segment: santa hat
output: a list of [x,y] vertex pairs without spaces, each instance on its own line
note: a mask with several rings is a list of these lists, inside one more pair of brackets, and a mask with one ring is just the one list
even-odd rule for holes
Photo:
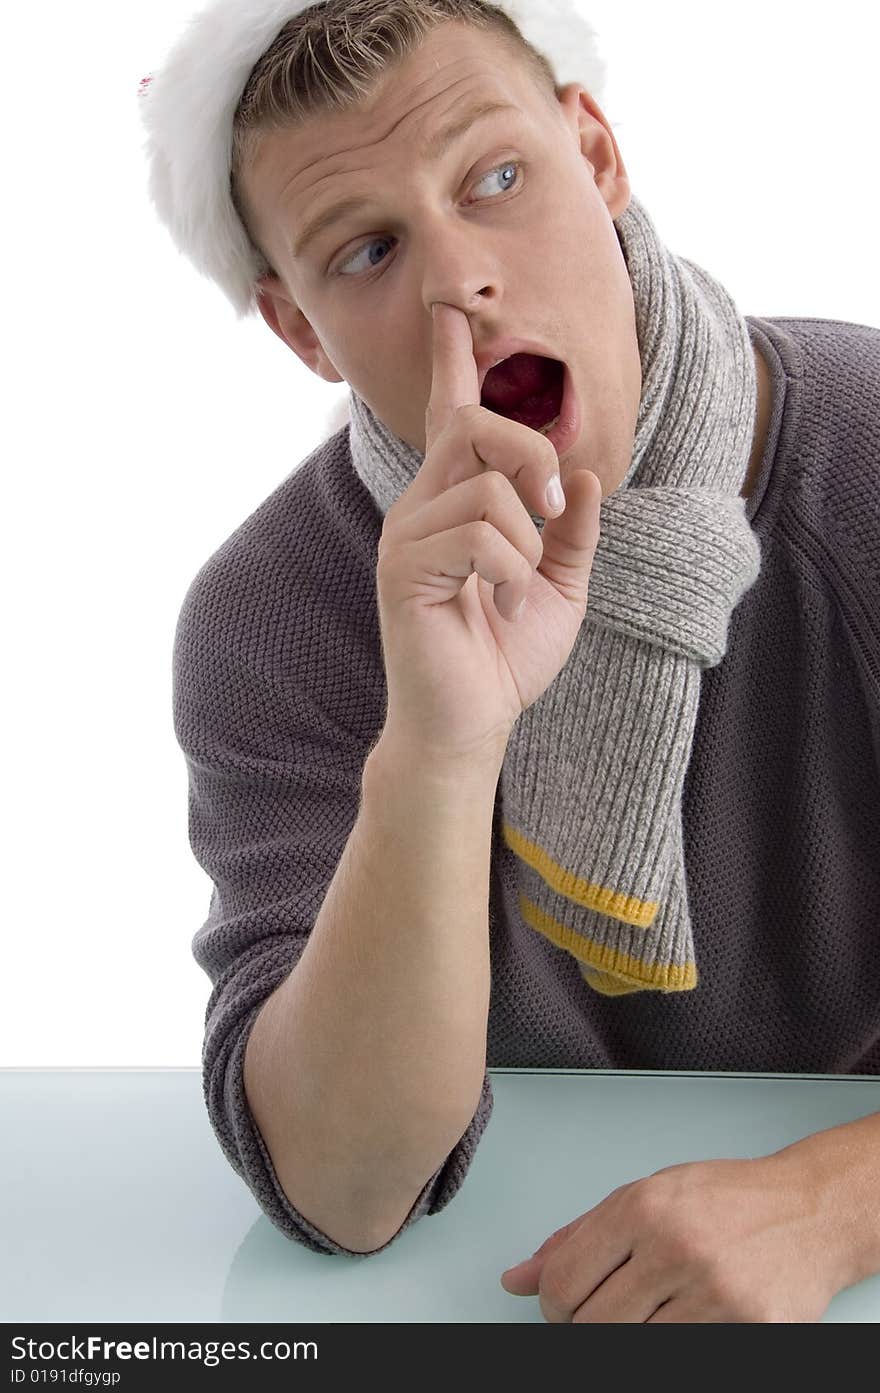
[[[174,242],[199,271],[221,287],[240,319],[256,310],[255,282],[264,269],[232,203],[230,188],[233,117],[253,68],[290,19],[312,6],[305,0],[215,0],[191,19],[161,68],[140,81],[139,106],[148,137],[144,145],[149,166],[149,196]],[[596,33],[576,8],[577,0],[495,0],[518,26],[524,38],[550,61],[559,85],[580,82],[600,105],[606,67],[596,48]]]

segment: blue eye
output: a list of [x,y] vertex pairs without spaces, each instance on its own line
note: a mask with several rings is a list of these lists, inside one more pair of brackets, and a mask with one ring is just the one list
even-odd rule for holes
[[[367,250],[376,246],[380,246],[384,243],[389,243],[390,238],[375,238],[365,244],[351,257],[341,264],[338,270],[337,274],[346,274],[344,268],[351,265]],[[357,274],[363,269],[371,269],[370,268],[357,268],[355,274]]]
[[[392,241],[386,237],[376,237],[366,242],[354,253],[341,263],[335,274],[348,275],[345,268],[353,265],[362,254],[370,249]],[[492,177],[510,170],[519,170],[521,166],[517,161],[507,161],[484,174],[478,181],[478,186]],[[358,275],[361,271],[372,269],[372,266],[358,268],[353,274]],[[507,192],[512,185],[508,185],[502,192]],[[373,262],[373,265],[382,264],[379,262]]]
[[[506,171],[519,168],[518,162],[513,161],[509,161],[503,164],[488,172],[477,181],[481,184],[487,179],[500,172]],[[504,192],[509,191],[505,188]]]

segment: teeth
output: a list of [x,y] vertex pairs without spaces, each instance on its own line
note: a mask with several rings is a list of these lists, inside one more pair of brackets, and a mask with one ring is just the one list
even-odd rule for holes
[[560,418],[560,413],[554,418],[539,429],[538,433],[545,435],[556,425]]

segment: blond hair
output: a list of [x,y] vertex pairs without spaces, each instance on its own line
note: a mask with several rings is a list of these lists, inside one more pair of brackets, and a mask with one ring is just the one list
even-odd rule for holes
[[496,35],[525,67],[548,106],[556,108],[559,89],[551,62],[524,38],[516,23],[504,10],[486,0],[324,0],[299,13],[286,24],[253,68],[240,98],[233,119],[230,183],[231,199],[260,263],[260,275],[274,270],[254,237],[242,188],[242,176],[262,136],[292,128],[319,114],[349,112],[371,96],[390,70],[417,49],[426,36],[444,22],[456,21]]

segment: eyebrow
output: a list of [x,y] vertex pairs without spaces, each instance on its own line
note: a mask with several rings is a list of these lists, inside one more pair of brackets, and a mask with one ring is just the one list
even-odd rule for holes
[[[479,120],[488,116],[505,112],[521,115],[520,109],[512,104],[495,100],[484,100],[471,107],[431,137],[418,152],[419,158],[432,165],[441,159],[451,145],[463,135]],[[305,224],[290,247],[295,260],[301,259],[307,246],[336,221],[365,210],[372,205],[371,199],[359,196],[350,196],[331,205]]]

